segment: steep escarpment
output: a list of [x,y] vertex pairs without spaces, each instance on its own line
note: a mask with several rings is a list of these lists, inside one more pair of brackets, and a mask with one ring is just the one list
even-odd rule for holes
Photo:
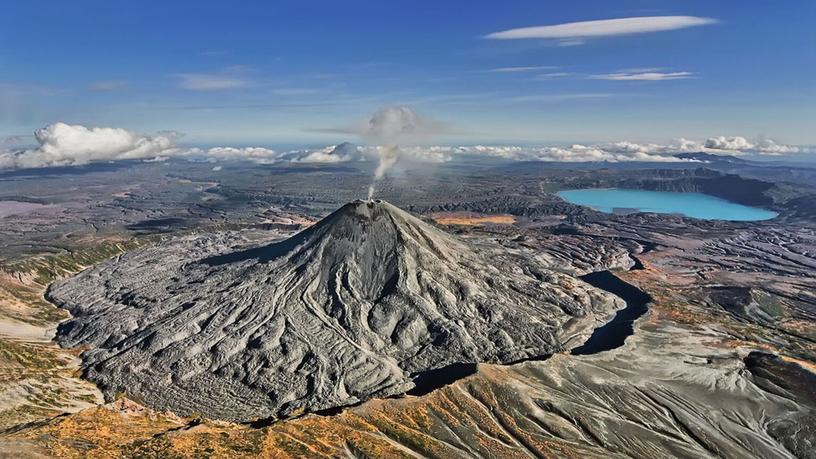
[[737,175],[728,174],[709,177],[696,176],[665,180],[657,180],[651,179],[634,181],[638,188],[655,191],[690,192],[697,192],[715,196],[745,205],[762,206],[772,205],[775,201],[767,193],[775,184],[755,179],[744,178]]
[[770,206],[785,200],[785,196],[780,196],[774,192],[776,185],[771,182],[724,173],[715,170],[699,167],[701,168],[647,169],[641,170],[636,173],[604,173],[573,179],[564,184],[569,188],[603,188],[610,187],[656,191],[681,192],[694,192],[707,194],[745,205],[758,206]]
[[552,271],[527,257],[517,257],[497,247],[471,245],[437,229],[384,201],[353,201],[289,240],[255,247],[232,248],[228,239],[187,237],[117,258],[50,287],[48,298],[71,312],[74,318],[61,325],[57,339],[65,347],[89,347],[82,357],[84,374],[99,385],[108,398],[123,392],[152,407],[186,414],[197,412],[213,418],[243,421],[282,416],[352,404],[369,398],[403,393],[413,387],[412,375],[460,362],[511,362],[560,350],[568,338],[586,331],[595,323],[595,310],[605,315],[616,305],[611,297],[573,278]]

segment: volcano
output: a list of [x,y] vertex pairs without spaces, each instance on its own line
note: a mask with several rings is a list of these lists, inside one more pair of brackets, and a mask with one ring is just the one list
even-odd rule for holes
[[573,278],[546,268],[532,257],[513,254],[495,244],[471,242],[451,235],[384,201],[354,201],[287,240],[255,247],[230,247],[230,239],[220,236],[185,236],[116,258],[51,286],[47,298],[70,311],[74,317],[60,325],[56,340],[65,347],[88,347],[81,357],[85,377],[97,383],[108,398],[124,393],[152,407],[187,414],[196,412],[212,418],[239,421],[281,417],[352,404],[371,398],[403,394],[414,386],[414,376],[460,362],[512,362],[561,350],[567,338],[594,325],[593,309],[608,312],[610,297]]

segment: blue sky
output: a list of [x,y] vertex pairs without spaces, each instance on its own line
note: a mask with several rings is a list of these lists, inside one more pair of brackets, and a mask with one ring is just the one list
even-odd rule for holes
[[[30,133],[35,129],[57,121],[83,125],[121,127],[140,132],[175,130],[185,134],[185,143],[245,145],[347,140],[320,129],[345,127],[364,119],[382,105],[406,104],[425,116],[448,123],[447,142],[535,143],[614,141],[665,141],[679,137],[700,138],[722,135],[765,136],[793,144],[816,144],[816,1],[540,1],[276,1],[139,1],[9,1],[0,17],[0,137]],[[485,35],[514,28],[644,16],[691,16],[715,21],[671,30],[578,38],[489,39]]]

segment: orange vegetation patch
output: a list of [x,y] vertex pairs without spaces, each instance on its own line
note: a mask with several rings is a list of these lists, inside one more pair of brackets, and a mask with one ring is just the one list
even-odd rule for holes
[[812,362],[805,360],[799,359],[792,357],[781,355],[780,356],[784,361],[795,363],[811,372],[816,373],[816,365]]
[[689,325],[696,326],[718,320],[711,312],[698,308],[691,304],[678,285],[682,286],[682,283],[677,283],[678,277],[669,274],[659,269],[653,264],[646,262],[642,270],[620,272],[616,273],[621,279],[632,284],[652,295],[652,302],[649,307],[648,322],[652,324],[667,321],[682,325]]
[[436,223],[444,225],[451,225],[474,226],[488,224],[511,225],[517,221],[514,216],[507,214],[481,214],[465,212],[442,212],[429,215]]
[[309,415],[258,429],[225,422],[182,418],[144,408],[128,400],[59,417],[1,437],[0,441],[24,443],[50,451],[56,457],[75,458],[149,457],[284,458],[304,457],[329,458],[348,456],[409,458],[414,457],[449,457],[472,456],[518,458],[539,457],[584,457],[587,445],[575,445],[555,439],[543,438],[529,418],[514,419],[515,410],[524,410],[527,404],[518,405],[519,393],[511,387],[505,387],[495,378],[507,379],[502,370],[488,367],[484,375],[463,380],[425,396],[390,400],[376,400],[330,417]]
[[803,320],[791,318],[781,320],[779,325],[783,330],[791,332],[811,338],[811,339],[816,338],[816,325],[814,322],[807,320]]

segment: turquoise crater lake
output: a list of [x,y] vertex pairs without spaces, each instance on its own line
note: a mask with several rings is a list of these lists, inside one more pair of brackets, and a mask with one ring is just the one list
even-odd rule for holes
[[647,212],[677,214],[699,219],[741,221],[755,221],[772,219],[779,214],[770,210],[742,205],[709,195],[700,193],[680,192],[667,192],[625,189],[580,189],[559,191],[556,195],[571,203],[589,207],[602,212],[611,213]]

